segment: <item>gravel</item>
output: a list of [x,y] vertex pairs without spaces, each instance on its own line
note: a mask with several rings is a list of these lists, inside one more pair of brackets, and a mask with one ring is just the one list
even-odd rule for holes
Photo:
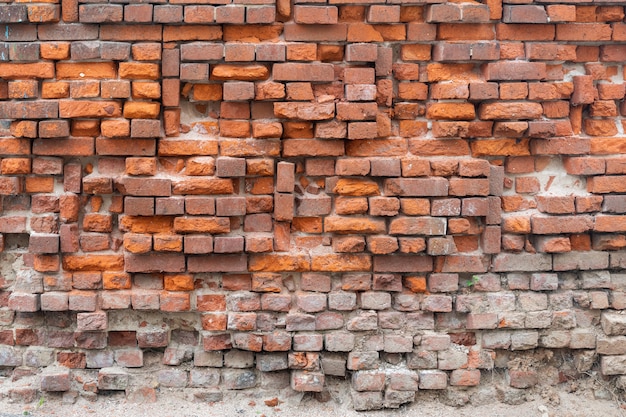
[[[625,417],[624,411],[616,401],[595,399],[592,391],[580,391],[573,393],[557,390],[550,393],[538,392],[530,395],[530,401],[517,405],[509,405],[498,402],[493,398],[485,398],[484,403],[477,405],[468,405],[459,408],[444,405],[435,393],[418,393],[418,399],[413,403],[395,410],[388,410],[357,412],[351,409],[349,392],[337,390],[332,394],[328,402],[319,402],[310,395],[304,395],[286,391],[253,395],[244,392],[240,393],[225,401],[214,403],[191,402],[185,399],[185,394],[180,392],[159,392],[158,402],[142,404],[129,403],[123,395],[103,396],[92,402],[80,398],[73,404],[64,403],[61,397],[47,397],[42,404],[20,404],[10,403],[5,399],[0,399],[0,417],[22,417],[27,414],[36,417],[81,417],[85,416],[102,417],[122,416],[127,417],[231,417],[328,417],[332,416],[351,417],[544,417]],[[270,401],[271,406],[266,405],[265,400]]]

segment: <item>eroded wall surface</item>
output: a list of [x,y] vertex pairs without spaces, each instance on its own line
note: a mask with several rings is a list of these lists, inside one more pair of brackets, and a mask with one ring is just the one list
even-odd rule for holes
[[[385,1],[187,0],[120,2],[56,0],[4,2],[0,7],[0,368],[2,393],[17,399],[37,399],[40,392],[70,392],[88,397],[115,389],[150,398],[156,388],[186,388],[199,399],[218,400],[229,389],[322,391],[329,378],[347,377],[356,409],[394,407],[413,400],[418,390],[446,390],[472,396],[494,367],[503,371],[510,389],[563,382],[595,367],[609,379],[626,373],[626,292],[626,166],[624,128],[626,33],[624,5],[613,1],[429,2],[394,0]],[[540,360],[557,352],[573,359],[556,365]]]

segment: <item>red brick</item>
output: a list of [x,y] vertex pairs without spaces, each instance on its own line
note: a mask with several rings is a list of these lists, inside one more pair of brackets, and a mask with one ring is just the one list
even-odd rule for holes
[[555,4],[546,6],[546,10],[551,22],[571,22],[576,21],[576,6],[572,5],[564,5]]
[[272,6],[263,6],[259,7],[246,7],[246,22],[249,24],[272,23],[276,22],[276,8]]
[[367,18],[368,22],[375,23],[395,23],[400,21],[401,10],[401,6],[391,6],[373,5],[369,7],[368,14]]
[[604,41],[611,40],[612,33],[612,29],[609,24],[595,23],[569,23],[565,24],[556,24],[556,39],[560,41]]
[[547,213],[556,214],[568,214],[574,212],[574,196],[560,197],[537,196],[537,206],[539,211]]
[[475,117],[475,112],[474,105],[470,103],[434,103],[428,106],[426,117],[438,120],[473,120]]
[[515,5],[513,6],[504,6],[503,11],[503,16],[502,21],[505,23],[549,23],[547,12],[543,6],[527,5]]
[[184,238],[184,253],[189,254],[202,254],[211,253],[213,250],[213,240],[212,236],[208,235],[185,235]]
[[573,77],[574,86],[574,90],[571,101],[573,105],[586,104],[592,103],[595,99],[596,93],[595,89],[593,85],[593,77],[588,75],[583,76],[577,76]]
[[299,24],[336,24],[338,21],[338,8],[335,6],[330,6],[326,7],[322,6],[300,6],[298,5],[294,7],[294,21]]
[[84,4],[79,6],[79,20],[84,23],[90,23],[121,22],[123,15],[123,5],[111,5],[89,4]]
[[498,40],[511,41],[519,40],[528,41],[550,41],[555,39],[555,25],[547,24],[506,24],[502,23],[496,25],[496,34]]
[[132,253],[146,253],[152,250],[152,239],[150,235],[129,233],[125,233],[124,238],[123,245],[126,250]]
[[485,78],[488,80],[540,80],[546,78],[546,66],[544,63],[534,62],[502,61],[503,62],[489,63],[484,68]]
[[427,9],[426,17],[426,21],[430,23],[443,22],[453,22],[462,20],[462,12],[460,4],[450,3],[445,3],[443,4],[438,4],[430,5]]
[[124,6],[124,20],[128,22],[132,22],[143,23],[152,21],[153,5],[149,4],[133,4]]
[[376,44],[360,43],[353,43],[346,46],[345,56],[345,60],[349,62],[372,62],[377,60],[378,56],[378,52]]
[[539,103],[523,102],[502,102],[498,103],[480,104],[478,114],[481,119],[486,120],[511,119],[511,115],[516,119],[535,119],[540,118],[543,112],[543,108]]
[[449,23],[442,23],[438,25],[437,36],[438,40],[495,40],[496,35],[494,25],[490,24],[469,24],[465,23],[461,24]]
[[281,81],[334,81],[334,72],[332,64],[312,64],[284,63],[273,65],[273,74],[274,80]]
[[189,257],[187,270],[190,272],[240,272],[246,270],[246,257],[241,255],[232,255],[213,255],[201,257]]
[[594,227],[592,218],[588,216],[560,216],[556,217],[538,216],[532,216],[532,231],[536,234],[552,234],[575,233],[582,233],[590,230]]
[[563,164],[568,174],[575,175],[593,175],[604,174],[605,168],[605,164],[604,159],[591,158],[579,157],[564,158]]
[[[199,5],[200,6],[193,5],[189,5],[185,6],[184,15],[184,22],[192,24],[194,23],[199,24],[215,23],[215,7],[211,6]],[[222,11],[222,15],[224,14]]]
[[412,41],[434,41],[436,38],[437,29],[437,25],[425,23],[409,23],[407,27],[407,40]]

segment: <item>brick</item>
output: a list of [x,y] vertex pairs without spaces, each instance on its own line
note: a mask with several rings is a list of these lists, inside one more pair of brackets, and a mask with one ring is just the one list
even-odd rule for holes
[[60,392],[69,391],[70,387],[70,373],[69,369],[65,369],[59,368],[57,369],[53,368],[46,371],[45,375],[42,375],[41,382],[41,390],[49,392]]
[[469,103],[436,103],[429,106],[427,110],[427,117],[432,119],[441,120],[471,120],[475,118],[475,113],[474,106]]
[[288,63],[282,63],[273,65],[273,74],[274,80],[281,81],[334,81],[334,72],[332,64],[310,64]]
[[255,95],[254,84],[251,82],[228,82],[223,84],[223,100],[230,100],[234,101],[239,100],[249,100],[253,99]]
[[556,24],[556,39],[562,41],[596,41],[609,40],[611,39],[612,31],[611,26],[607,24],[597,23],[569,23],[565,24]]
[[544,63],[532,62],[504,61],[496,63],[488,63],[484,69],[485,77],[488,80],[540,80],[546,78],[546,66]]
[[502,21],[505,23],[549,23],[548,16],[545,8],[543,6],[525,5],[516,5],[512,6],[503,6],[503,16]]
[[507,103],[498,103],[484,104],[480,105],[478,115],[482,120],[510,119],[512,115],[516,119],[536,119],[540,117],[543,112],[541,105],[537,103],[517,103],[513,102]]
[[284,25],[284,30],[283,34],[286,41],[307,41],[311,42],[320,41],[345,41],[347,38],[347,25],[343,23],[335,24],[331,26],[317,25],[302,25],[295,23],[288,23]]
[[0,23],[18,23],[27,20],[28,10],[26,5],[5,5],[0,12]]
[[608,264],[607,253],[597,252],[589,251],[591,252],[571,252],[553,255],[553,271],[561,271],[575,269],[585,270],[606,268]]
[[120,78],[125,79],[130,79],[134,80],[141,79],[146,79],[155,80],[159,78],[160,72],[158,64],[147,63],[125,62],[121,62],[119,65],[119,74]]
[[59,251],[59,235],[45,235],[33,234],[29,240],[29,251],[33,253],[55,253]]
[[127,272],[184,272],[184,256],[176,254],[160,254],[158,255],[125,255],[125,267]]
[[[192,24],[195,23],[206,24],[215,22],[215,7],[202,5],[197,6],[195,5],[190,5],[184,7],[184,22]],[[166,18],[168,19],[180,21],[179,14],[183,11],[181,6],[181,11],[177,10],[167,10]]]
[[298,24],[336,24],[338,21],[338,8],[335,6],[300,6],[298,5],[294,7],[294,21]]
[[121,22],[123,17],[123,6],[119,5],[84,4],[79,6],[78,11],[79,17],[79,21],[85,23],[90,23]]
[[377,60],[378,56],[378,50],[375,44],[361,43],[354,43],[346,46],[345,55],[345,60],[349,62],[372,62]]
[[246,22],[250,24],[275,23],[276,19],[276,8],[271,6],[263,6],[261,7],[252,7],[246,8]]
[[388,179],[384,181],[385,194],[388,195],[411,196],[416,196],[420,197],[425,196],[448,196],[448,181],[443,178],[416,179]]
[[540,271],[546,271],[551,269],[552,265],[550,256],[539,254],[501,254],[495,255],[493,268],[494,272],[525,271],[531,270]]
[[[16,123],[12,123],[10,129],[11,134],[16,137],[36,137],[36,122],[28,121],[24,121]],[[24,148],[24,140],[9,139],[5,138],[2,142],[2,148],[6,153],[21,154],[29,154]]]
[[[154,21],[160,23],[177,23],[182,21],[183,17],[183,6],[173,5],[156,5],[153,9],[154,17]],[[135,13],[135,11],[131,11],[131,16],[139,18],[142,17],[141,15],[145,16],[145,14],[141,13]],[[129,5],[128,7],[138,5]],[[136,10],[139,12],[140,10]]]
[[445,372],[434,370],[424,370],[419,372],[419,381],[420,379],[419,388],[422,389],[445,389],[447,385],[447,375]]
[[[124,20],[128,22],[132,22],[143,23],[152,21],[153,10],[153,6],[149,4],[134,4],[124,6]],[[156,16],[155,17],[155,21],[157,21]]]

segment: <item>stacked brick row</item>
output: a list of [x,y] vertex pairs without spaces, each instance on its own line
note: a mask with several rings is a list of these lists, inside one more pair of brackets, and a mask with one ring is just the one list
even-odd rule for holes
[[[0,391],[15,398],[38,399],[38,392],[78,392],[89,399],[99,392],[125,390],[129,396],[154,395],[154,387],[187,388],[199,400],[219,400],[224,390],[294,388],[296,391],[323,391],[328,378],[351,376],[353,406],[358,409],[396,407],[412,400],[420,390],[448,390],[467,400],[480,394],[481,374],[495,368],[506,368],[505,393],[539,384],[539,374],[559,375],[553,362],[521,366],[536,354],[557,349],[574,358],[571,370],[561,364],[560,375],[544,383],[556,384],[590,370],[600,357],[600,372],[621,381],[626,374],[626,164],[624,141],[624,59],[626,56],[625,6],[601,2],[217,1],[209,3],[182,0],[138,4],[66,1],[0,4],[0,369],[12,370],[18,382]],[[140,382],[134,377],[144,366],[160,364]]]

